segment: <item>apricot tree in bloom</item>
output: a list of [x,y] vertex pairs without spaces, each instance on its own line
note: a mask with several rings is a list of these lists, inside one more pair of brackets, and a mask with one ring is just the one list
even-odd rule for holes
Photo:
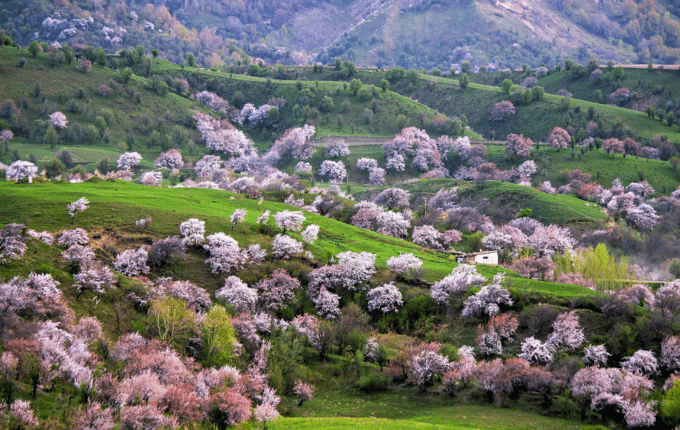
[[237,209],[231,214],[230,219],[230,221],[232,225],[232,230],[240,223],[244,222],[247,214],[247,210],[243,208],[239,208],[241,209]]
[[433,341],[432,343],[422,345],[414,351],[409,360],[409,379],[422,390],[428,382],[430,382],[435,375],[442,374],[449,369],[450,365],[448,358],[441,355],[438,352],[442,345]]
[[417,275],[422,270],[423,262],[412,253],[405,253],[398,256],[391,256],[386,262],[386,266],[396,274],[401,276],[412,277]]
[[512,252],[527,246],[528,238],[520,229],[507,225],[493,231],[482,239],[482,243],[485,248],[500,251],[508,251]]
[[554,127],[551,131],[548,137],[548,141],[549,145],[558,150],[558,151],[563,148],[567,148],[571,142],[571,137],[567,131],[560,127]]
[[464,294],[470,287],[480,285],[487,280],[479,274],[474,266],[465,264],[459,264],[449,275],[437,282],[431,287],[430,296],[441,304],[445,303],[451,298]]
[[50,232],[46,231],[38,232],[30,228],[27,232],[28,235],[42,241],[47,244],[51,244],[50,245],[54,243],[54,238],[52,234]]
[[248,256],[240,251],[237,241],[223,232],[219,232],[207,237],[208,244],[202,246],[208,251],[210,256],[205,262],[210,264],[213,273],[228,272],[234,269],[240,269],[247,261]]
[[458,230],[452,229],[442,233],[431,225],[422,225],[424,226],[414,227],[412,234],[412,239],[413,243],[426,248],[438,250],[443,250],[445,245],[446,246],[452,243],[457,243],[462,239],[462,235]]
[[372,170],[378,167],[378,163],[376,159],[362,157],[364,158],[359,158],[357,161],[357,168],[361,170],[371,171]]
[[306,173],[310,173],[314,170],[311,164],[307,162],[301,161],[296,164],[294,168],[294,172]]
[[509,101],[500,101],[495,104],[491,109],[490,116],[491,121],[502,121],[510,116],[515,114],[516,112],[514,105]]
[[9,223],[0,230],[0,263],[5,264],[11,260],[20,259],[27,248],[23,234],[23,233],[26,228],[23,224]]
[[339,302],[340,298],[337,294],[329,292],[325,287],[322,287],[317,296],[312,298],[315,308],[320,316],[327,319],[335,319],[340,315]]
[[394,154],[394,155],[387,157],[386,168],[391,169],[397,171],[404,171],[406,166],[405,161],[405,156],[401,154]]
[[402,295],[398,288],[392,282],[372,289],[367,293],[368,307],[368,311],[379,311],[383,313],[398,312],[399,307],[403,306]]
[[302,230],[302,224],[305,220],[305,216],[303,215],[302,211],[295,211],[283,210],[285,211],[280,211],[274,214],[274,219],[278,227],[283,229],[283,233],[285,234],[287,230],[298,231]]
[[[16,399],[8,409],[9,415],[14,418],[17,428],[32,428],[39,425],[39,422],[31,408],[29,401]],[[5,405],[0,404],[0,416],[4,415],[5,411],[3,410]]]
[[653,375],[657,373],[658,367],[658,362],[653,352],[648,350],[638,350],[633,355],[622,360],[621,367],[631,372],[646,375]]
[[147,186],[161,186],[162,182],[162,173],[158,171],[149,171],[142,174],[140,179],[140,183]]
[[257,303],[258,298],[257,291],[248,287],[241,279],[235,276],[229,276],[225,281],[225,285],[215,293],[216,299],[224,301],[233,307],[238,311],[243,312],[253,312]]
[[142,158],[140,154],[136,152],[127,152],[120,155],[117,161],[117,166],[119,170],[130,170],[141,162]]
[[348,146],[344,141],[338,140],[330,141],[327,146],[328,154],[331,157],[341,157],[349,155],[351,152]]
[[482,354],[487,355],[502,354],[502,340],[512,342],[512,338],[518,327],[518,323],[517,318],[506,313],[491,318],[485,329],[481,324],[477,328],[478,335],[477,342]]
[[72,223],[74,222],[76,213],[84,211],[88,208],[89,202],[87,198],[83,197],[75,201],[68,204],[67,206],[69,215],[72,219]]
[[165,152],[162,152],[156,159],[154,163],[155,167],[161,168],[174,169],[180,169],[184,167],[184,162],[181,154],[178,150],[173,148]]
[[389,236],[398,238],[407,236],[407,231],[411,224],[410,219],[405,218],[404,214],[391,211],[384,211],[379,213],[375,219],[376,232]]
[[258,156],[253,143],[243,132],[234,128],[222,128],[208,133],[204,135],[206,142],[206,147],[214,151],[223,153],[228,156],[232,156],[237,157],[241,156],[250,157]]
[[212,180],[214,174],[218,172],[221,168],[223,163],[219,156],[213,155],[206,155],[194,164],[194,169],[198,178],[204,180]]
[[504,274],[500,273],[494,276],[492,283],[484,287],[477,293],[465,300],[462,315],[467,318],[473,317],[492,316],[497,315],[500,311],[500,305],[512,306],[513,301],[508,290],[502,288],[501,284],[504,278]]
[[152,298],[168,296],[180,299],[184,301],[189,309],[198,313],[205,313],[209,311],[211,306],[211,301],[209,296],[205,289],[197,286],[190,281],[182,280],[174,281],[170,279],[162,279],[152,290],[150,294]]
[[129,249],[124,251],[118,255],[114,264],[115,270],[127,276],[138,276],[149,273],[150,268],[146,264],[148,257],[147,251],[140,247],[138,250]]
[[505,153],[507,157],[525,157],[529,156],[533,145],[533,141],[529,138],[527,138],[522,135],[513,134],[509,134],[506,138],[505,145]]
[[673,336],[664,340],[661,345],[661,356],[659,362],[663,367],[672,372],[674,372],[680,369],[680,338]]
[[204,242],[205,228],[205,221],[202,221],[195,218],[191,218],[186,221],[180,224],[180,232],[184,238],[185,242],[189,245],[198,245]]
[[302,404],[306,401],[313,399],[314,389],[313,387],[306,383],[301,380],[298,380],[293,389],[294,394],[295,394],[298,401],[298,406],[302,406]]
[[74,244],[62,252],[62,256],[69,264],[71,268],[75,268],[82,264],[86,264],[91,261],[95,259],[95,253],[93,249],[88,246],[83,246],[78,244]]
[[584,350],[584,355],[582,360],[586,366],[604,366],[607,364],[608,358],[612,355],[607,352],[605,345],[588,345]]
[[80,411],[76,416],[74,421],[74,425],[77,430],[109,430],[114,427],[113,408],[106,408],[102,409],[102,403],[95,401],[91,401],[84,410]]
[[51,275],[47,274],[38,274],[31,272],[27,279],[18,277],[14,277],[5,283],[0,283],[0,315],[8,316],[19,313],[38,316],[43,318],[55,318],[64,314],[65,305],[62,299],[62,292],[57,288],[59,283],[53,279]]
[[648,232],[652,230],[656,225],[660,217],[657,214],[655,209],[650,204],[643,203],[638,206],[628,209],[625,214],[626,220],[638,230]]
[[14,139],[14,134],[11,130],[7,129],[2,129],[4,130],[0,131],[0,142],[6,143],[7,141],[12,139],[13,137]]
[[96,294],[103,294],[113,287],[117,280],[115,275],[108,266],[103,265],[101,262],[94,260],[92,261],[84,261],[82,265],[79,273],[73,276],[77,283],[73,285],[78,291],[78,297],[85,291],[89,290]]
[[309,224],[306,228],[301,234],[303,241],[308,244],[313,244],[316,240],[318,236],[320,228],[319,226],[314,224]]
[[272,253],[276,258],[288,259],[293,255],[298,254],[303,252],[303,244],[289,236],[281,234],[277,234],[274,239],[272,243],[273,250]]
[[274,166],[285,160],[296,159],[303,161],[309,159],[314,153],[316,149],[315,144],[309,139],[317,132],[314,126],[305,125],[303,128],[298,127],[286,130],[284,134],[274,142],[274,144],[264,157],[264,161],[268,164]]
[[157,429],[165,427],[175,427],[177,423],[175,419],[167,417],[153,404],[145,404],[147,405],[129,406],[121,409],[120,416],[120,426],[124,429]]
[[81,245],[86,245],[89,241],[89,237],[87,233],[84,229],[80,228],[68,230],[63,230],[60,234],[57,239],[57,244],[62,245],[72,245],[76,244]]
[[384,206],[391,209],[396,209],[409,206],[410,194],[407,190],[404,190],[400,188],[393,187],[387,189],[383,191],[376,197],[374,201],[377,205]]
[[613,156],[617,153],[621,154],[625,154],[625,147],[623,142],[616,138],[610,138],[605,140],[602,146],[602,150],[607,153]]
[[369,183],[374,186],[381,186],[386,184],[385,175],[386,177],[386,172],[383,168],[377,167],[370,170],[369,173]]
[[7,180],[19,181],[19,180],[27,177],[30,183],[37,175],[37,167],[35,164],[28,161],[16,160],[7,168],[6,173]]
[[265,278],[259,281],[255,286],[259,293],[259,300],[264,309],[271,310],[278,310],[284,307],[286,302],[294,298],[296,290],[300,289],[300,282],[298,279],[291,277],[285,269],[276,269],[273,273],[270,278]]
[[568,351],[573,351],[579,348],[585,340],[585,336],[582,328],[580,327],[578,315],[575,310],[570,312],[560,314],[552,326],[553,330],[546,342],[556,349],[566,347]]
[[537,256],[552,256],[558,253],[562,253],[566,250],[571,249],[576,242],[568,229],[554,225],[537,227],[534,231],[528,238],[528,245],[533,248]]
[[337,161],[325,160],[321,165],[319,171],[319,175],[328,177],[329,182],[337,184],[342,184],[347,176],[347,172],[343,162],[341,161]]
[[63,112],[56,111],[49,115],[49,121],[52,126],[57,129],[66,128],[68,122],[65,114],[61,113]]
[[526,360],[531,363],[540,364],[547,364],[551,362],[553,358],[554,348],[551,344],[542,342],[534,337],[532,336],[525,339],[521,346],[522,353],[518,355],[518,357]]
[[519,166],[518,167],[518,171],[520,175],[529,177],[530,176],[537,172],[537,168],[536,164],[534,160],[528,160],[524,162]]

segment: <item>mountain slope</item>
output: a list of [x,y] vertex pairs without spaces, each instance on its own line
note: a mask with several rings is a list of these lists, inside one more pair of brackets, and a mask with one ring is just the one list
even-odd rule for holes
[[119,0],[104,2],[89,0],[70,3],[64,0],[8,0],[0,10],[0,29],[23,45],[34,39],[51,42],[99,44],[111,52],[140,45],[160,49],[163,56],[181,63],[190,52],[196,55],[200,64],[211,67],[249,62],[247,57],[260,58],[272,63],[307,64],[314,58],[329,64],[338,56],[366,65],[438,68],[447,71],[455,64],[468,61],[477,66],[493,64],[497,68],[516,68],[525,62],[535,68],[542,63],[553,65],[571,57],[585,63],[590,58],[610,59],[620,62],[645,62],[649,60],[670,64],[677,62],[680,55],[680,23],[677,16],[678,6],[670,0],[648,0],[643,3],[581,0],[455,0],[351,0],[246,2],[221,0],[201,1],[162,0],[149,4]]

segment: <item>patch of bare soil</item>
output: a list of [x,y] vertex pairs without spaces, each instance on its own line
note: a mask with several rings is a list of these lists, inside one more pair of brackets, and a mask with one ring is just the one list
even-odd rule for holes
[[663,94],[653,94],[638,98],[630,102],[625,106],[626,108],[644,112],[646,111],[647,107],[651,106],[655,108],[655,109],[661,106],[663,101]]

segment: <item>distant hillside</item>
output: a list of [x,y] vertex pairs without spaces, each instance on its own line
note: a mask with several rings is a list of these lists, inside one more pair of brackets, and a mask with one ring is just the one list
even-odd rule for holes
[[[344,71],[331,67],[315,72],[309,67],[271,68],[262,71],[260,75],[284,80],[340,81],[358,78],[365,84],[380,85],[382,80],[389,80],[389,89],[450,117],[465,118],[471,129],[485,138],[503,140],[508,133],[524,134],[536,141],[544,141],[552,128],[556,126],[567,128],[574,134],[587,127],[591,121],[597,125],[596,137],[603,138],[629,136],[642,142],[649,141],[658,135],[666,135],[673,143],[680,144],[680,130],[675,121],[670,128],[667,122],[659,120],[658,115],[664,116],[666,109],[674,112],[677,108],[675,102],[680,93],[677,89],[677,71],[664,71],[660,74],[636,69],[624,69],[624,78],[613,81],[605,77],[598,83],[590,81],[588,77],[580,76],[588,69],[584,66],[575,66],[573,71],[561,70],[561,65],[538,80],[537,86],[546,85],[544,97],[540,100],[532,99],[527,103],[521,91],[516,94],[505,94],[498,86],[505,79],[511,79],[514,85],[520,85],[529,77],[536,75],[536,70],[527,69],[527,73],[521,72],[474,73],[469,75],[470,84],[465,90],[461,87],[458,79],[421,73],[416,71],[403,71],[399,77],[390,71],[371,69],[357,69],[357,73],[351,77],[344,76]],[[505,100],[512,101],[517,113],[502,121],[490,121],[490,112],[495,103]],[[637,111],[636,99],[654,98],[659,108],[656,120],[649,118],[646,113]],[[613,90],[631,85],[631,98],[620,106],[612,105],[607,97]],[[563,89],[575,89],[568,105],[560,105],[561,97],[554,94]],[[606,65],[602,65],[603,75],[610,74]],[[598,87],[604,96],[596,99]],[[574,74],[577,69],[585,71],[578,75]],[[244,68],[233,68],[238,71],[245,72]]]
[[[35,59],[27,50],[1,45],[2,65],[0,69],[0,92],[3,96],[0,129],[10,128],[16,136],[0,152],[0,161],[9,165],[15,158],[46,160],[63,148],[73,152],[75,163],[87,165],[90,172],[102,158],[114,162],[122,152],[129,150],[137,151],[145,158],[141,167],[150,167],[158,153],[176,146],[188,161],[195,161],[207,151],[191,117],[193,110],[210,111],[190,98],[190,94],[204,90],[216,91],[238,109],[248,102],[258,107],[276,98],[282,103],[277,115],[262,126],[244,126],[244,130],[264,152],[286,129],[306,124],[316,125],[318,137],[331,135],[392,137],[404,126],[416,126],[424,128],[434,135],[462,133],[461,123],[407,97],[369,85],[360,85],[354,93],[348,82],[302,82],[284,81],[177,66],[164,60],[146,56],[130,63],[133,74],[127,81],[122,75],[128,57],[110,56],[105,67],[95,66],[86,73],[81,71],[78,59],[69,64],[54,59],[62,52],[39,53]],[[54,111],[60,111],[67,115],[68,126],[58,132],[54,141],[46,136],[48,129],[47,116]],[[466,134],[473,138],[480,137],[466,129]]]
[[328,64],[340,57],[365,65],[449,70],[467,60],[474,66],[490,66],[499,69],[516,68],[525,63],[535,67],[542,63],[554,65],[569,57],[585,63],[590,58],[611,59],[617,62],[657,62],[671,64],[677,62],[680,52],[680,29],[678,5],[673,0],[619,1],[561,0],[527,0],[520,2],[500,0],[350,0],[242,2],[223,0],[198,1],[157,0],[152,3],[123,1],[7,0],[0,8],[0,29],[23,45],[35,39],[51,42],[99,44],[110,51],[142,45],[148,50],[158,48],[164,57],[182,63],[191,52],[201,64],[208,67],[247,63],[250,58],[260,58],[270,63],[308,64],[313,60]]
[[[496,209],[491,208],[484,211],[492,216],[497,212],[507,213],[510,217],[514,217],[523,209],[527,208],[533,210],[533,217],[545,224],[573,225],[573,224],[593,222],[606,220],[607,216],[595,205],[590,204],[571,195],[553,195],[544,193],[530,187],[496,181],[488,181],[482,190],[469,182],[456,181],[449,179],[434,179],[395,185],[409,191],[413,199],[422,201],[433,196],[441,189],[449,189],[454,186],[459,186],[459,193],[462,197],[477,200],[484,198],[488,199]],[[381,191],[385,186],[356,193],[357,198],[365,199]]]
[[[74,155],[74,163],[92,163],[91,171],[99,160],[106,158],[114,164],[120,153],[129,150],[137,151],[144,156],[143,167],[152,167],[153,160],[160,152],[176,146],[188,157],[199,156],[206,151],[191,142],[199,142],[200,135],[195,131],[191,116],[193,110],[202,108],[189,98],[186,90],[179,81],[156,92],[147,78],[132,75],[126,82],[120,71],[95,66],[86,73],[78,70],[78,61],[74,60],[72,64],[52,64],[49,55],[40,54],[34,59],[27,50],[0,46],[2,65],[0,69],[0,90],[2,107],[0,128],[11,128],[16,137],[9,141],[9,147],[0,152],[0,161],[9,163],[18,155],[25,160],[30,154],[39,160],[49,158],[58,150],[68,148]],[[48,125],[47,116],[54,111],[61,111],[67,116],[67,127],[58,131],[54,140],[47,136]]]

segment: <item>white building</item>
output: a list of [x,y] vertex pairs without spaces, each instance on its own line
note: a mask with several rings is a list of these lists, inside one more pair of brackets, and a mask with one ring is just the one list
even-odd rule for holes
[[499,259],[497,251],[492,250],[490,251],[482,251],[474,253],[466,254],[459,254],[457,257],[457,262],[459,263],[476,264],[499,265]]

